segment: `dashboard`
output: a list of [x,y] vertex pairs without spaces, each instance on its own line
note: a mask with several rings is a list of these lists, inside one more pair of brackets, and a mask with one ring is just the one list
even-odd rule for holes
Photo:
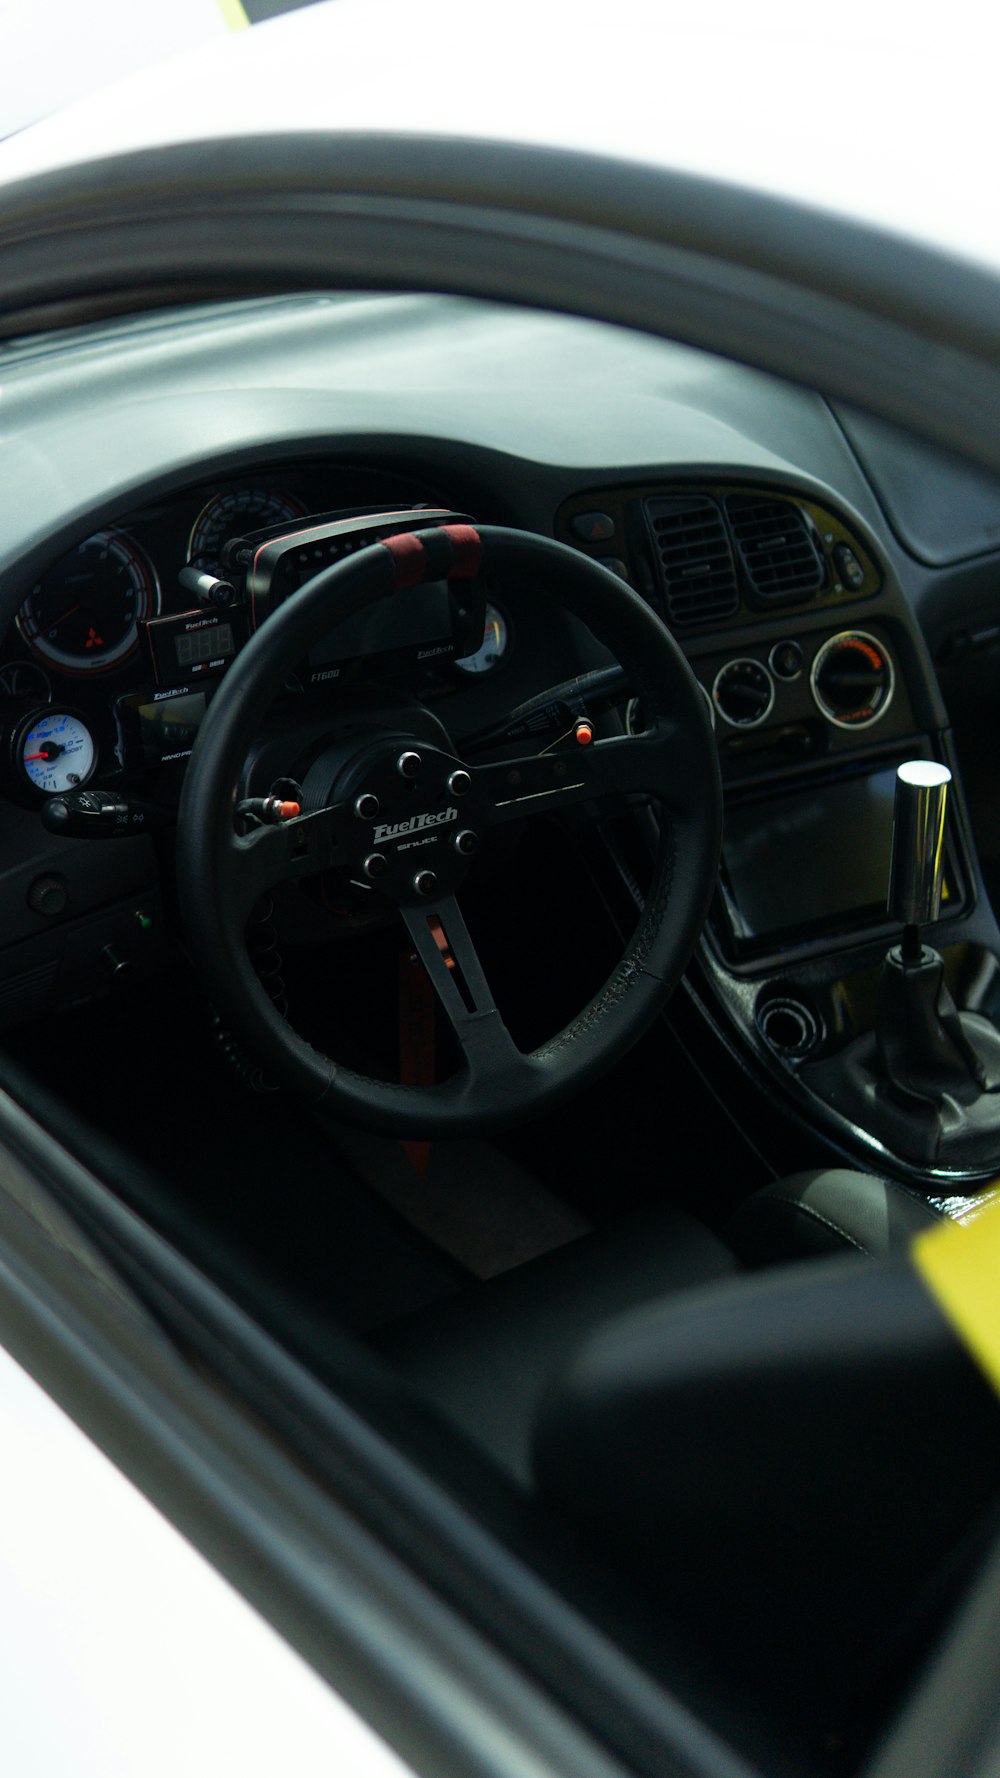
[[[164,958],[148,935],[165,931],[169,861],[144,827],[114,847],[50,834],[39,816],[45,800],[84,785],[120,790],[174,810],[201,715],[262,613],[241,591],[237,539],[293,537],[298,585],[322,565],[317,518],[433,508],[556,537],[623,579],[658,611],[683,649],[711,704],[727,803],[723,869],[702,955],[716,995],[764,1065],[790,1073],[844,1039],[845,989],[885,944],[884,893],[894,764],[911,755],[956,761],[933,658],[969,657],[969,636],[1000,625],[990,491],[977,485],[938,514],[933,535],[913,487],[936,468],[913,454],[907,483],[899,443],[808,393],[688,350],[580,322],[442,298],[302,297],[161,316],[13,346],[3,368],[6,424],[18,437],[0,549],[0,719],[2,735],[0,1027],[106,991],[121,963],[155,971]],[[590,708],[586,688],[610,663],[588,632],[520,584],[487,584],[482,634],[460,637],[441,602],[403,630],[398,609],[363,636],[341,637],[303,663],[284,694],[333,711],[355,681],[381,683],[431,708],[460,744],[536,702],[529,729],[547,746],[545,691],[577,685],[575,710],[610,726],[641,726],[642,713],[627,691]],[[964,805],[951,824],[945,928],[958,946],[1000,949]],[[213,602],[212,582],[237,589]]]

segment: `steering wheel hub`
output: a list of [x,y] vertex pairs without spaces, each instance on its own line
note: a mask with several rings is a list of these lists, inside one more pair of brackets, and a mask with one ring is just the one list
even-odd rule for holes
[[320,807],[349,806],[355,820],[344,823],[344,862],[353,877],[377,885],[380,892],[402,906],[425,900],[429,894],[453,895],[463,883],[489,817],[488,802],[477,792],[475,772],[458,757],[414,735],[390,734],[375,743],[330,782],[323,755],[305,781],[306,809],[313,809],[317,782],[327,785]]

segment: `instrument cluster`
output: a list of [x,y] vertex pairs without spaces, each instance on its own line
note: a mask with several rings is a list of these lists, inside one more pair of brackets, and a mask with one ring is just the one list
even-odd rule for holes
[[[217,576],[224,548],[233,538],[299,524],[310,516],[397,509],[435,503],[432,490],[391,471],[347,468],[343,464],[310,462],[260,466],[244,475],[190,489],[123,515],[86,537],[52,563],[26,595],[0,655],[0,721],[5,791],[28,803],[121,772],[127,762],[145,756],[134,735],[150,727],[149,710],[162,720],[163,679],[151,657],[154,635],[168,627],[154,620],[191,614],[194,596],[178,579],[186,567]],[[510,641],[509,618],[490,600],[483,644],[474,654],[451,663],[459,678],[491,672],[506,655]],[[201,692],[190,735],[168,748],[157,726],[156,758],[182,759],[189,751],[207,693]],[[186,700],[180,699],[168,712],[179,715]],[[210,633],[217,636],[225,612]]]
[[306,515],[390,501],[415,504],[428,498],[428,490],[388,473],[345,470],[339,466],[282,465],[264,469],[210,488],[204,487],[132,513],[85,538],[52,564],[24,600],[15,622],[21,648],[10,637],[6,653],[24,655],[24,665],[9,659],[4,688],[30,665],[37,669],[31,689],[51,688],[51,675],[73,681],[121,674],[140,652],[141,625],[152,618],[189,608],[192,596],[178,586],[178,574],[185,565],[216,573],[222,548],[232,537],[299,520]]

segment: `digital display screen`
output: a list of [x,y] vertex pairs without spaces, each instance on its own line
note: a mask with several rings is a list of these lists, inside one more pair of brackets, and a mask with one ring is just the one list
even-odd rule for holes
[[186,669],[212,660],[229,658],[236,652],[233,625],[228,622],[173,635],[177,666]]
[[157,684],[162,687],[180,686],[194,677],[221,674],[247,640],[246,616],[240,610],[230,608],[217,615],[200,611],[190,611],[151,620],[144,626],[148,640]]
[[729,912],[737,939],[757,940],[802,929],[886,920],[896,770],[894,765],[881,771],[726,810],[722,868],[730,899]]
[[187,756],[192,749],[197,732],[207,706],[206,693],[199,692],[137,706],[135,712],[138,721],[140,741],[147,757],[157,758],[161,764]]
[[437,582],[405,590],[403,594],[378,603],[336,625],[317,647],[310,652],[310,666],[315,668],[407,648],[450,643],[452,636],[451,610],[447,583]]

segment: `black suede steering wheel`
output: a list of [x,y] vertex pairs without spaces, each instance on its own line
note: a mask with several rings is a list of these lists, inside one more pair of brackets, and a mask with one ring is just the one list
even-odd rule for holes
[[[682,972],[698,938],[715,881],[721,837],[721,789],[708,705],[676,642],[648,605],[617,576],[562,544],[517,530],[450,525],[388,538],[321,572],[268,618],[233,664],[206,712],[187,771],[180,811],[177,860],[181,909],[191,953],[225,1019],[277,1081],[334,1117],[383,1134],[441,1136],[488,1130],[537,1113],[581,1091],[626,1052],[653,1020]],[[341,621],[426,580],[470,578],[481,569],[532,586],[532,596],[570,610],[615,655],[631,676],[647,725],[642,734],[595,740],[590,746],[476,765],[398,729],[372,734],[347,760],[325,807],[243,836],[234,830],[234,797],[251,743],[272,700],[302,657]],[[487,828],[533,812],[644,791],[661,805],[660,840],[646,906],[621,961],[590,1004],[558,1035],[528,1055],[517,1049],[501,1019],[456,900],[478,841]],[[359,1075],[316,1051],[280,1015],[254,971],[244,940],[245,923],[258,899],[278,883],[335,868],[371,881],[396,904],[455,1033],[463,1062],[453,1078],[428,1088],[398,1085]]]

